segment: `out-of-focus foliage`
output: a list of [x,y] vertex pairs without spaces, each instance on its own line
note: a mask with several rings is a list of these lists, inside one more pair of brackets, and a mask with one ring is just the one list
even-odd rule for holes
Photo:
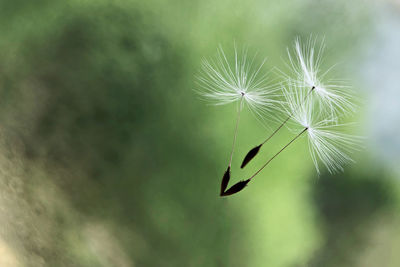
[[[219,184],[227,163],[234,122],[235,106],[214,107],[205,105],[194,93],[194,77],[203,56],[213,55],[218,44],[232,49],[234,41],[259,51],[260,57],[268,56],[267,68],[284,67],[285,50],[296,35],[307,36],[311,33],[324,35],[330,48],[326,60],[346,59],[349,64],[338,72],[349,79],[353,55],[366,34],[365,25],[371,24],[371,7],[345,1],[201,1],[67,1],[43,0],[39,1],[3,0],[0,4],[0,229],[0,265],[9,266],[368,266],[365,262],[386,262],[386,266],[398,266],[398,255],[388,254],[384,248],[399,248],[398,227],[398,184],[389,178],[394,175],[374,166],[365,156],[344,175],[316,177],[304,140],[295,144],[240,194],[224,199],[218,198]],[[242,171],[238,167],[245,152],[260,141],[271,130],[263,128],[250,114],[244,113],[241,123],[231,178],[236,181],[247,175],[291,137],[286,131],[261,152],[261,156]]]

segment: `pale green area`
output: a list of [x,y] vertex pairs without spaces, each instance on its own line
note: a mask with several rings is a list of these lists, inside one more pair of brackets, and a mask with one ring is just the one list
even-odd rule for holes
[[[400,245],[399,188],[393,173],[371,163],[367,152],[356,156],[358,163],[346,169],[345,174],[316,176],[304,138],[291,146],[241,193],[226,199],[218,198],[220,180],[227,164],[234,126],[235,106],[212,107],[200,101],[194,91],[194,78],[202,58],[214,55],[219,44],[230,50],[235,42],[259,53],[260,57],[268,57],[266,68],[283,67],[286,50],[296,36],[308,37],[310,33],[325,37],[328,48],[326,63],[355,62],[358,47],[369,33],[368,26],[373,24],[372,15],[373,6],[361,1],[269,1],[109,1],[1,0],[0,9],[0,263],[7,266],[267,266],[275,267],[316,266],[398,266]],[[248,149],[260,142],[271,131],[262,126],[246,111],[241,119],[233,170],[233,182],[246,177],[291,138],[291,133],[284,131],[243,171],[238,168],[241,159]],[[355,80],[347,63],[336,72],[346,79]]]

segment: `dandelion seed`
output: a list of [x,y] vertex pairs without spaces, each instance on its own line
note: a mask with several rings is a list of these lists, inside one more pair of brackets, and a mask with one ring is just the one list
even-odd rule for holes
[[293,76],[283,74],[286,79],[299,87],[305,87],[313,91],[316,96],[315,98],[322,110],[329,114],[330,113],[343,113],[344,115],[355,111],[356,107],[352,100],[354,96],[346,85],[342,82],[338,80],[326,79],[327,75],[334,66],[324,71],[321,71],[322,57],[325,47],[323,39],[318,48],[316,42],[316,38],[310,37],[306,42],[302,44],[301,39],[297,38],[294,43],[293,54],[288,48],[289,67],[293,73]]
[[[217,105],[222,105],[237,102],[239,103],[233,141],[228,168],[222,179],[220,195],[222,196],[224,193],[229,181],[230,171],[235,145],[241,110],[245,104],[253,114],[260,118],[265,118],[269,111],[274,108],[278,102],[276,99],[278,89],[271,85],[267,85],[267,76],[261,73],[265,60],[258,66],[255,65],[255,54],[250,60],[247,55],[247,50],[243,50],[242,54],[240,57],[235,46],[234,61],[230,62],[220,46],[215,59],[207,60],[203,60],[198,78],[198,83],[201,88],[198,92],[202,97]],[[228,192],[233,192],[229,188]]]

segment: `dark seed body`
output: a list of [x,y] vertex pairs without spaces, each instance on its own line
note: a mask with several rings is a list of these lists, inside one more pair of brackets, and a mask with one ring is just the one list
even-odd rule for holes
[[248,179],[249,180],[239,181],[239,182],[235,184],[231,187],[225,192],[220,196],[227,196],[232,195],[244,189],[250,180]]
[[229,166],[223,176],[221,183],[221,188],[220,195],[221,197],[224,193],[226,188],[227,188],[230,178],[230,166]]
[[242,163],[241,168],[244,168],[258,153],[262,145],[258,145],[260,146],[257,146],[250,150],[245,157]]

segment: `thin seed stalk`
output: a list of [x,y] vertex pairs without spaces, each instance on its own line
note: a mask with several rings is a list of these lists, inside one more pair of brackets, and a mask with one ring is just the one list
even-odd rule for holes
[[237,137],[238,127],[239,122],[240,118],[241,108],[242,110],[243,96],[244,98],[243,93],[239,104],[239,108],[237,114],[236,123],[235,127],[233,140],[231,153],[230,154],[229,167],[231,167],[231,165],[233,157],[234,150]]
[[260,173],[267,165],[283,151],[291,144],[297,139],[305,132],[308,130],[308,127],[306,127],[295,137],[288,143],[279,151],[273,156],[258,170],[247,180],[249,180],[253,179],[256,175]]
[[273,137],[287,122],[292,116],[294,114],[292,114],[288,116],[286,120],[285,118],[285,120],[271,135],[264,141],[263,141],[261,145],[263,145]]

